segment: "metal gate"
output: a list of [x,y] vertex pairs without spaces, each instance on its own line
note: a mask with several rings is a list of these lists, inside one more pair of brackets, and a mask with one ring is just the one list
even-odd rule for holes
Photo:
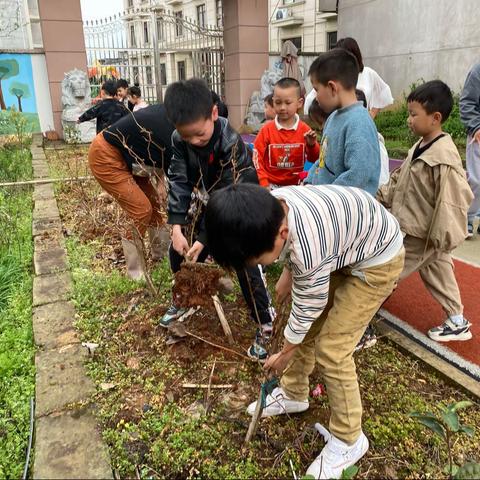
[[132,85],[137,82],[147,103],[161,102],[167,85],[177,80],[193,77],[204,78],[209,86],[220,95],[224,95],[224,64],[223,31],[220,27],[202,26],[190,19],[181,17],[181,12],[170,12],[158,7],[142,7],[128,10],[118,15],[104,19],[84,22],[84,32],[87,57],[88,73],[92,89],[92,96],[96,96],[103,81],[112,78],[124,78]]

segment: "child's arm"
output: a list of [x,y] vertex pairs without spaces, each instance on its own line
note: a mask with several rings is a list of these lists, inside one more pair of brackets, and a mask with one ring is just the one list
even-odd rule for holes
[[84,112],[78,119],[78,123],[89,121],[95,118],[100,114],[102,102],[99,102]]
[[372,137],[369,132],[362,129],[353,131],[350,127],[345,134],[344,161],[345,171],[340,174],[332,183],[336,185],[355,187],[363,189],[375,196],[378,186],[380,171],[380,155],[379,151],[378,138],[375,131],[375,138]]
[[266,138],[265,131],[266,131],[264,127],[262,127],[257,136],[254,143],[253,156],[253,162],[256,169],[259,182],[260,186],[269,187],[270,182],[269,181],[268,174],[265,168],[265,165],[267,161],[266,157],[268,148],[268,139]]
[[385,208],[390,209],[392,205],[392,201],[399,175],[402,167],[401,166],[396,169],[390,174],[389,181],[385,184],[380,186],[376,194],[376,198]]
[[186,247],[188,250],[188,244],[185,246],[186,239],[181,232],[181,226],[188,224],[187,216],[190,205],[192,192],[194,187],[193,182],[189,179],[187,169],[187,157],[188,153],[184,143],[175,131],[172,136],[172,156],[168,173],[168,180],[169,186],[167,210],[168,216],[168,223],[173,225],[172,236],[172,240],[175,240],[174,245],[174,249],[183,256]]
[[306,155],[309,162],[313,163],[319,158],[320,148],[319,144],[317,140],[317,133],[313,130],[308,130],[304,135],[306,147]]

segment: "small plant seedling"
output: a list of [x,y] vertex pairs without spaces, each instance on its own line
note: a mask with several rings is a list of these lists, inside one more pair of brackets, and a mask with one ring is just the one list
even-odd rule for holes
[[[356,465],[351,465],[342,471],[342,473],[340,477],[341,480],[349,480],[353,479],[356,475],[358,473],[359,469]],[[310,480],[314,479],[314,476],[310,475],[305,475],[300,478],[299,480]]]
[[[460,401],[449,405],[445,407],[440,406],[440,416],[435,416],[431,411],[424,414],[417,412],[413,412],[409,415],[416,419],[420,423],[429,429],[442,440],[446,447],[448,455],[449,462],[445,469],[450,478],[455,478],[459,470],[467,466],[459,467],[453,463],[452,453],[453,437],[458,434],[463,433],[471,437],[475,436],[473,427],[461,424],[457,412],[461,409],[471,406],[473,402],[467,401]],[[480,464],[469,464],[469,470],[480,472]],[[457,478],[468,478],[463,476]]]

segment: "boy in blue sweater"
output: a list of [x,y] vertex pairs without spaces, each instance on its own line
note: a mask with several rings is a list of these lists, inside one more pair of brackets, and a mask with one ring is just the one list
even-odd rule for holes
[[374,196],[377,190],[380,172],[380,155],[377,131],[373,121],[361,102],[357,102],[356,87],[358,76],[358,64],[356,58],[344,49],[335,49],[319,56],[312,64],[309,71],[311,82],[317,93],[316,98],[320,106],[327,114],[331,113],[324,126],[320,157],[310,170],[305,183],[314,185],[331,184],[362,188]]

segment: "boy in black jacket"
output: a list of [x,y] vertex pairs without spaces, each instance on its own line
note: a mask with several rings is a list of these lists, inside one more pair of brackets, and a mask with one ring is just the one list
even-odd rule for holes
[[[209,256],[202,212],[196,219],[195,230],[197,234],[195,242],[190,246],[183,229],[191,220],[188,216],[194,188],[205,205],[212,191],[234,183],[245,182],[258,184],[257,175],[251,157],[238,133],[231,127],[225,118],[219,117],[217,106],[213,102],[211,93],[204,81],[198,78],[172,83],[166,91],[164,103],[169,120],[177,127],[172,136],[172,149],[173,153],[168,174],[170,188],[168,198],[168,223],[172,225],[172,241],[170,249],[170,262],[173,273],[178,271],[185,257],[192,261],[203,261]],[[255,342],[248,350],[249,356],[263,360],[268,356],[262,341],[271,333],[273,315],[260,267],[256,266],[237,271],[239,282],[253,320],[257,323],[257,312],[261,326],[258,330]],[[173,304],[159,323],[165,327],[184,312]]]
[[86,111],[79,117],[77,123],[88,121],[96,118],[97,120],[96,130],[97,134],[117,121],[128,113],[128,110],[115,97],[117,89],[115,82],[111,80],[104,82],[101,88],[101,96],[102,100]]

